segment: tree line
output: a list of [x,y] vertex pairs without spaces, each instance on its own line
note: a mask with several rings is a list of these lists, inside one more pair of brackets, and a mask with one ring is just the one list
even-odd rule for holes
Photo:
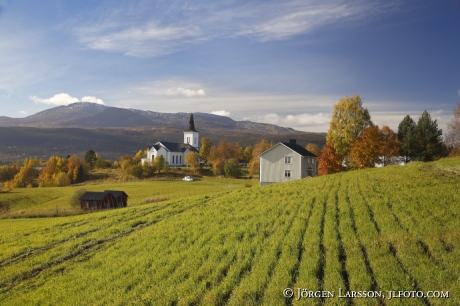
[[318,169],[320,175],[334,173],[346,170],[361,169],[375,167],[377,163],[385,166],[402,162],[419,161],[431,161],[446,156],[460,153],[459,129],[460,121],[460,102],[454,112],[454,120],[448,125],[447,142],[442,141],[442,130],[438,128],[437,121],[432,119],[429,113],[425,110],[416,123],[408,114],[401,122],[396,133],[384,124],[381,128],[373,124],[368,110],[362,106],[362,101],[358,94],[350,98],[347,96],[343,98],[334,106],[333,113],[326,139],[326,143],[318,159]]

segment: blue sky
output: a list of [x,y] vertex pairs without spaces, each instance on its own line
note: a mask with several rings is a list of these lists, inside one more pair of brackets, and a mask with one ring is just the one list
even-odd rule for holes
[[271,123],[306,131],[327,132],[333,106],[345,95],[359,94],[375,123],[396,128],[405,115],[411,115],[416,120],[426,108],[443,130],[452,117],[452,110],[460,99],[460,0],[424,1],[388,1],[113,1],[10,1],[0,0],[0,116],[24,117],[49,108],[78,101],[96,102],[111,106],[166,112],[206,112],[226,115],[234,119]]

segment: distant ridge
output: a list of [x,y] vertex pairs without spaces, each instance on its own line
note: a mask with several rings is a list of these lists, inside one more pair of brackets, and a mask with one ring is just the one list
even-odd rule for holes
[[[156,141],[161,140],[176,142],[183,141],[182,131],[188,127],[189,113],[164,113],[120,108],[85,102],[78,102],[69,105],[56,107],[22,118],[0,117],[0,164],[9,162],[22,160],[26,157],[35,157],[47,159],[52,155],[65,156],[75,154],[82,156],[87,150],[92,149],[100,154],[102,158],[117,160],[123,155],[134,155],[138,150],[145,149]],[[263,139],[275,143],[295,138],[299,144],[304,145],[309,142],[315,143],[321,146],[325,143],[325,133],[315,133],[305,132],[270,124],[252,122],[248,121],[236,121],[228,117],[198,112],[194,114],[195,125],[201,137],[208,137],[215,144],[224,139],[231,142],[239,142],[241,146],[245,147]]]
[[[7,127],[46,127],[89,128],[117,128],[124,127],[128,128],[141,127],[164,127],[185,128],[189,115],[186,113],[163,113],[151,111],[146,111],[113,107],[87,102],[78,102],[64,106],[60,106],[45,110],[25,118],[20,118],[0,117],[0,126]],[[236,121],[228,117],[204,113],[196,112],[194,116],[198,126],[202,129],[213,129],[217,128],[230,129],[247,130],[253,133],[264,133],[287,134],[300,132],[291,128],[287,128],[269,124],[246,121]]]

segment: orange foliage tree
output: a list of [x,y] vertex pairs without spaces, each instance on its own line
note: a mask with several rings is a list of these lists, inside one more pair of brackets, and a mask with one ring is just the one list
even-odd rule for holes
[[264,139],[254,145],[252,152],[252,157],[248,165],[249,175],[253,175],[259,172],[260,164],[260,160],[258,156],[258,155],[271,147],[270,143],[269,143]]
[[383,126],[381,130],[376,125],[365,129],[361,136],[356,139],[350,151],[350,155],[353,163],[353,168],[359,169],[375,167],[375,164],[380,163],[384,166],[395,163],[395,159],[401,147],[401,143],[398,141],[397,134],[387,126]]
[[319,175],[323,175],[341,172],[343,169],[342,161],[343,163],[343,157],[336,155],[333,142],[326,142],[322,150],[321,154],[318,158],[318,169]]
[[241,147],[238,143],[230,143],[224,140],[221,140],[218,146],[213,146],[210,151],[208,159],[211,163],[213,167],[213,173],[217,175],[223,174],[225,161],[229,160],[229,159],[233,158],[238,160],[239,156],[242,152]]
[[361,169],[366,168],[375,167],[375,164],[380,162],[381,149],[382,143],[382,138],[380,129],[376,126],[372,126],[363,131],[363,132],[355,141],[350,151],[350,155],[352,162],[352,167],[356,169]]
[[402,144],[399,142],[397,133],[396,133],[387,126],[383,125],[381,131],[381,161],[384,167],[385,166],[396,163],[395,157],[399,155],[399,152]]

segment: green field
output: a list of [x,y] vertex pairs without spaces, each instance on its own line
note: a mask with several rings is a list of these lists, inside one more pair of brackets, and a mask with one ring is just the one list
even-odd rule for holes
[[[182,182],[152,182],[122,183],[101,189],[125,189],[130,196],[131,203],[141,202],[156,190],[167,190],[164,194],[181,193],[184,186],[198,190],[161,202],[68,217],[8,219],[0,220],[0,305],[298,305],[460,305],[460,206],[460,158],[415,164],[357,171],[261,187],[243,188],[245,181],[232,181],[233,188],[224,188],[229,181],[223,180],[219,191],[206,192],[205,184],[218,185],[211,179],[186,185]],[[419,292],[423,294],[449,294],[448,298],[411,297],[389,299],[390,291]],[[363,298],[339,297],[339,287],[346,294],[371,292],[381,297]],[[53,199],[63,188],[47,189],[50,200],[43,206],[54,207]],[[297,297],[302,288],[305,295],[318,295],[320,290],[333,295],[328,297]],[[284,288],[293,288],[294,295],[291,299],[283,296]],[[28,209],[24,199],[11,206]]]
[[72,208],[68,203],[69,199],[77,189],[83,188],[89,191],[122,190],[128,194],[128,206],[134,206],[146,203],[150,199],[180,199],[192,196],[198,195],[219,193],[241,188],[245,188],[245,185],[258,185],[258,181],[250,180],[222,179],[218,178],[208,178],[204,177],[193,182],[186,182],[179,179],[174,181],[168,180],[149,180],[133,182],[102,182],[94,184],[89,183],[82,186],[35,188],[19,188],[0,195],[0,200],[8,203],[10,208],[8,212],[0,212],[0,218],[28,216],[61,216],[72,215],[82,213],[77,209]]

